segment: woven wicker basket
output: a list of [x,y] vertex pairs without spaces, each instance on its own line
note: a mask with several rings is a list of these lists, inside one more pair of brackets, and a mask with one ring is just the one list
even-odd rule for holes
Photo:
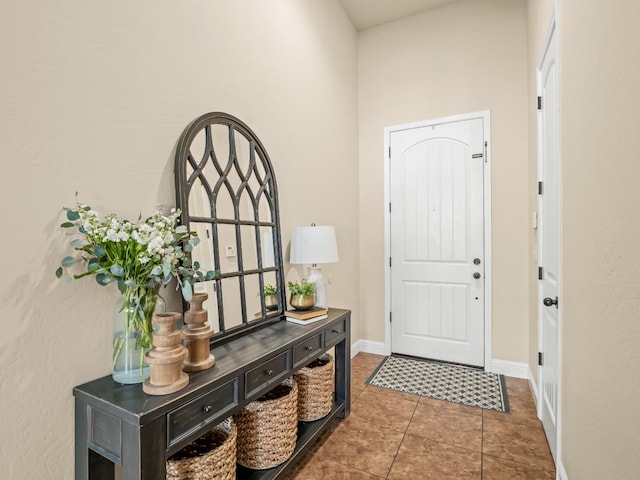
[[[272,468],[286,461],[292,454],[295,448],[297,437],[297,400],[298,390],[294,380],[290,377],[266,395],[248,405],[233,417],[238,427],[237,452],[237,462],[241,465],[258,470]],[[269,399],[277,389],[281,389],[282,385],[290,388],[289,392],[279,398]]]
[[293,376],[298,386],[298,419],[302,421],[313,421],[325,417],[332,409],[334,397],[334,361],[331,355],[326,354],[300,370]]
[[236,449],[237,429],[232,419],[228,418],[191,444],[168,459],[166,466],[166,480],[236,480]]

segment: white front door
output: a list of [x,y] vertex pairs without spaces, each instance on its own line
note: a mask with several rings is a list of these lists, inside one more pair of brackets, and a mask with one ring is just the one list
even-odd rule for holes
[[555,31],[552,31],[538,74],[540,95],[539,124],[539,207],[538,254],[540,270],[539,275],[539,321],[540,375],[540,415],[552,454],[556,459],[557,440],[558,388],[559,358],[558,354],[559,274],[559,181],[558,106],[558,74]]
[[484,196],[483,179],[485,159],[483,118],[476,118],[396,131],[390,133],[390,170],[391,314],[391,352],[479,366],[484,366]]

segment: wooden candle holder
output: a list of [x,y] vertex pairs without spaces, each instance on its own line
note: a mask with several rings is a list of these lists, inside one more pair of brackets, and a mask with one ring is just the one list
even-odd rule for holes
[[146,353],[145,360],[150,366],[150,378],[146,379],[143,385],[143,391],[150,395],[163,395],[178,391],[187,386],[189,382],[189,376],[182,371],[182,363],[187,354],[186,348],[180,344],[180,333],[175,327],[176,322],[180,320],[180,314],[175,312],[155,313],[152,320],[159,325],[159,331],[153,334],[153,349]]
[[184,315],[185,326],[182,330],[182,339],[187,351],[187,356],[183,363],[183,370],[187,372],[193,372],[205,370],[211,367],[215,364],[215,358],[210,352],[209,338],[213,335],[213,330],[208,323],[208,314],[207,310],[203,309],[203,304],[208,298],[208,293],[195,293],[192,297],[189,308]]

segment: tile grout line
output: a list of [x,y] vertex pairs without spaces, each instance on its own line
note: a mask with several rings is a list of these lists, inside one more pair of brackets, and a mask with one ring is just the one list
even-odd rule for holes
[[343,466],[349,469],[361,472],[374,477],[382,479],[386,479],[386,477],[382,477],[378,475],[373,473],[356,467],[339,461],[333,458],[325,456],[321,454],[315,452],[314,456],[317,456],[331,462],[333,462]]
[[385,479],[389,480],[389,476],[394,464],[396,460],[400,449],[406,437],[408,429],[415,415],[417,408],[419,402],[416,402],[416,406],[415,404],[414,410],[407,426],[403,433],[403,436],[398,446],[398,448],[396,452],[390,465],[386,475],[385,474]]
[[508,462],[513,463],[538,470],[546,472],[551,472],[555,473],[556,468],[548,469],[537,465],[533,465],[529,463],[525,463],[514,459],[506,458],[496,455],[487,454],[488,457],[490,457]]

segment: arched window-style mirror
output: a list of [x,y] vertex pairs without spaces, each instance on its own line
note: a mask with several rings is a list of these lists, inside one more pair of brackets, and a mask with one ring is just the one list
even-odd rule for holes
[[[192,261],[198,261],[202,269],[220,271],[214,280],[197,283],[194,291],[209,293],[209,298],[205,305],[209,312],[209,321],[214,330],[213,342],[225,340],[262,325],[279,320],[284,311],[285,301],[281,240],[276,179],[267,151],[252,130],[240,120],[226,113],[214,112],[203,115],[195,120],[184,130],[177,144],[175,164],[176,198],[178,208],[182,210],[181,223],[197,233],[201,241],[191,252]],[[264,292],[267,285],[275,287],[277,301],[274,305],[266,299]]]

